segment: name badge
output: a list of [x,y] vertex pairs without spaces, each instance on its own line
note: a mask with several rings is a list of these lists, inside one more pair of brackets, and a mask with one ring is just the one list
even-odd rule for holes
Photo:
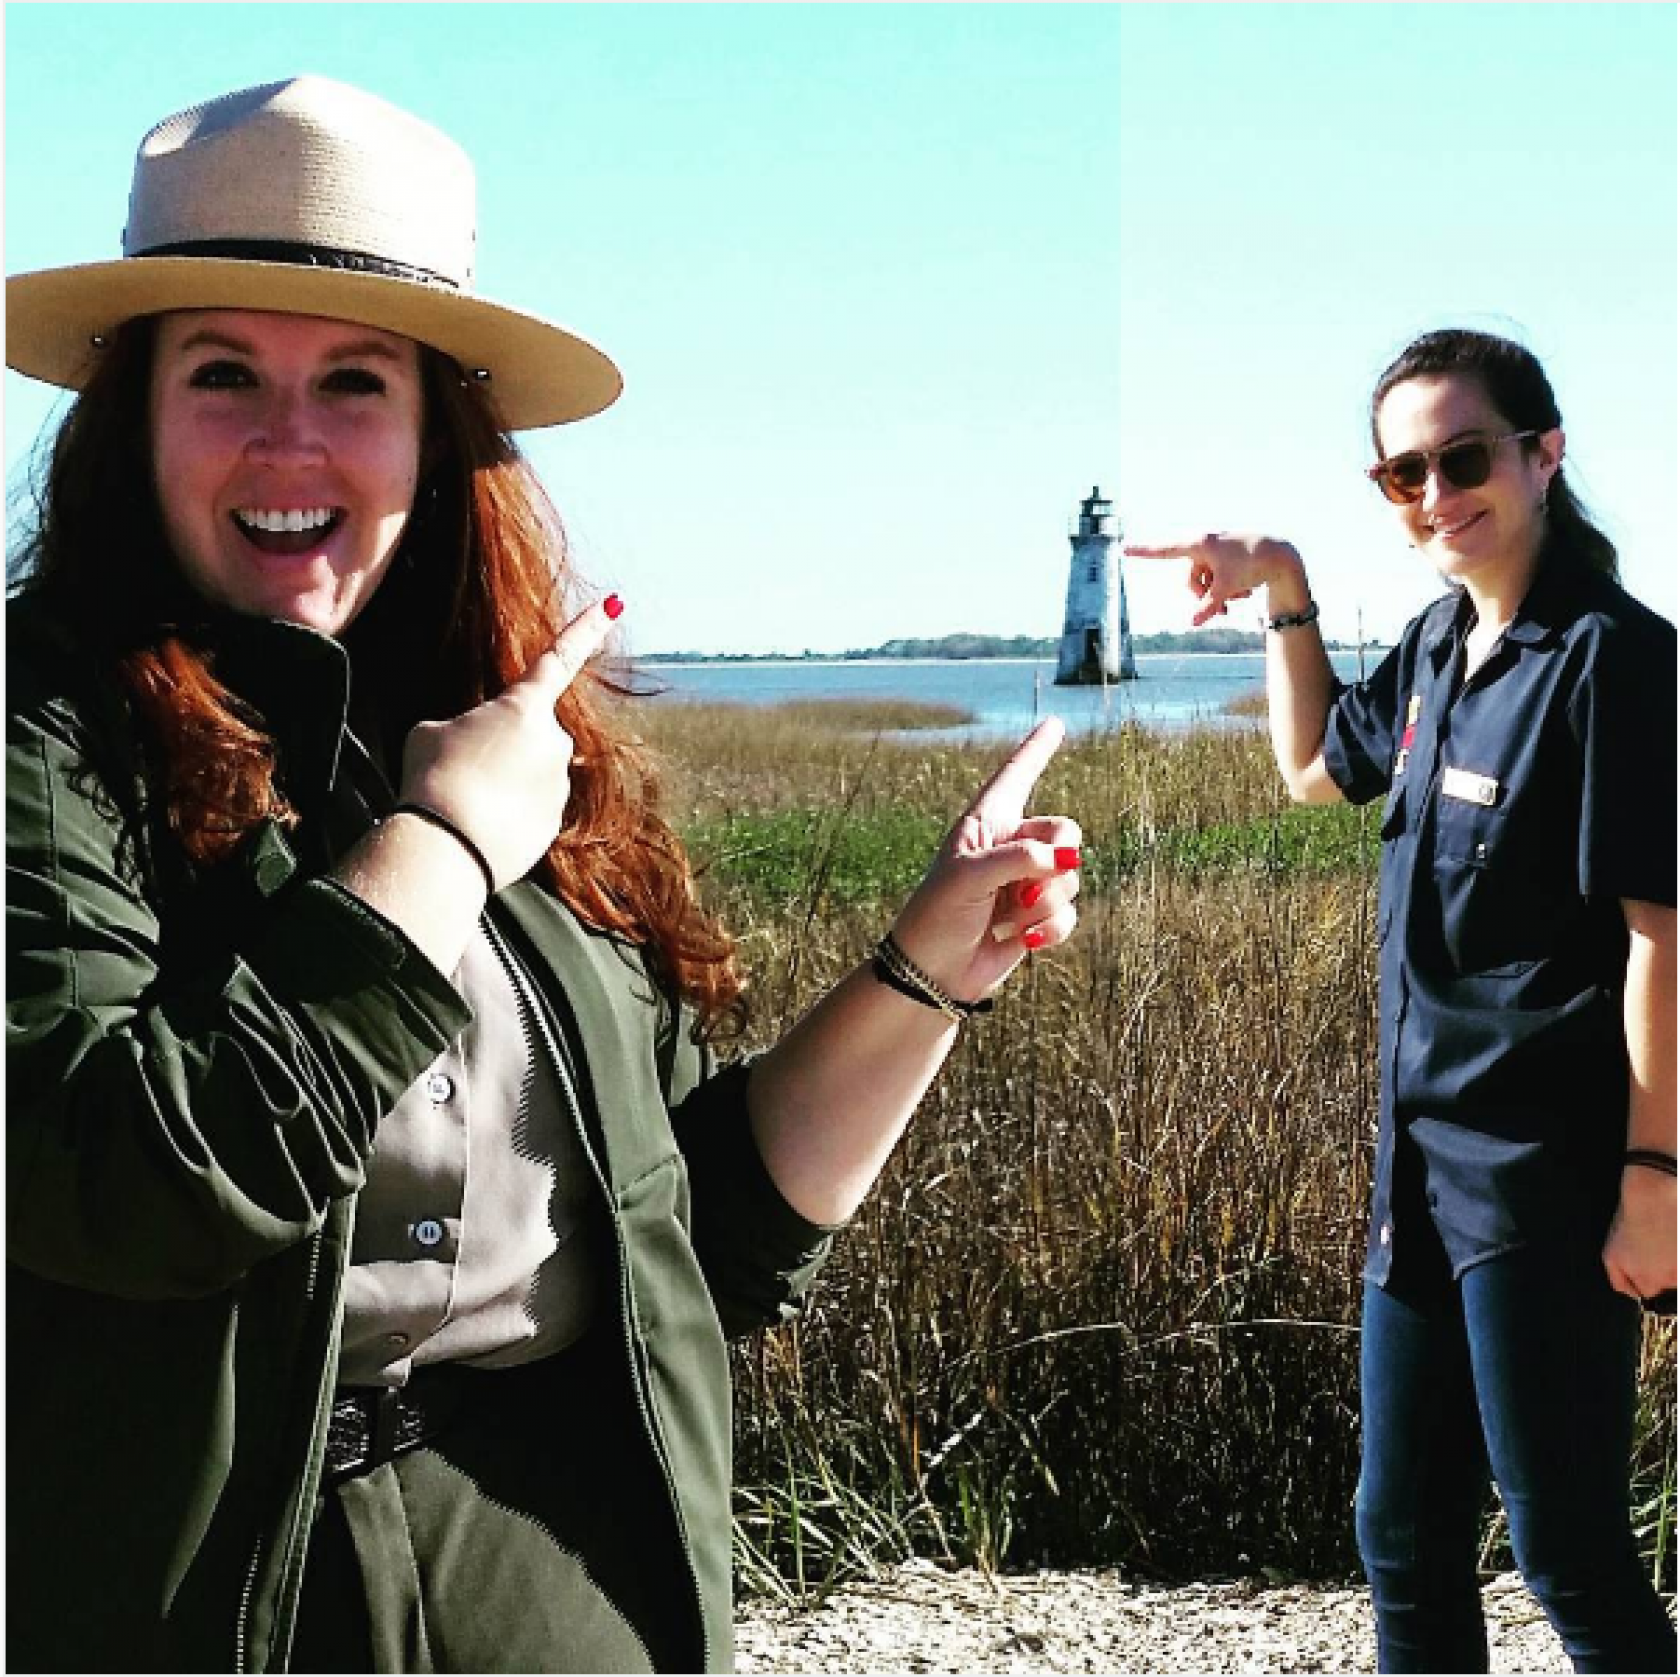
[[1443,772],[1440,789],[1444,796],[1492,808],[1497,802],[1500,789],[1498,781],[1494,778],[1447,766]]

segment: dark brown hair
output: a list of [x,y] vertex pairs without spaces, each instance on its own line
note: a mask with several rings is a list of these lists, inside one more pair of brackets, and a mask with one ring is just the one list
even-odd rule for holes
[[[1396,386],[1418,377],[1453,375],[1476,379],[1493,407],[1516,430],[1546,431],[1562,427],[1561,415],[1552,387],[1537,357],[1524,346],[1503,337],[1462,328],[1432,331],[1414,339],[1380,375],[1369,403],[1372,441],[1380,459],[1382,448],[1376,422],[1382,401]],[[1559,467],[1549,481],[1545,501],[1547,531],[1545,551],[1616,577],[1619,563],[1614,543],[1594,524]],[[1524,447],[1538,446],[1532,439]]]
[[[168,825],[194,862],[218,862],[264,819],[295,822],[296,814],[275,781],[275,749],[262,719],[218,681],[204,631],[206,607],[185,581],[167,545],[152,477],[148,397],[155,322],[142,318],[114,334],[88,384],[66,413],[38,476],[35,512],[10,580],[74,600],[78,631],[117,671],[139,721]],[[344,637],[361,685],[380,694],[388,746],[395,751],[416,721],[452,717],[505,690],[555,638],[578,602],[562,526],[541,484],[481,392],[446,357],[422,346],[426,422],[421,479],[402,544],[378,591]],[[566,821],[538,873],[583,922],[641,946],[655,975],[690,1001],[709,1030],[740,1026],[742,984],[731,940],[699,904],[687,855],[658,808],[658,780],[647,752],[607,715],[610,698],[629,689],[593,665],[562,696],[556,716],[577,745]]]

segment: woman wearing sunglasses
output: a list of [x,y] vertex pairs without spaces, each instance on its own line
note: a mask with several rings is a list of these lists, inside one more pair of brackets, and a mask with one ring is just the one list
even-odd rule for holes
[[1456,329],[1415,340],[1378,379],[1371,405],[1375,484],[1450,590],[1413,621],[1370,679],[1347,687],[1332,674],[1301,556],[1287,541],[1221,534],[1174,546],[1128,546],[1135,556],[1188,558],[1198,625],[1260,589],[1267,595],[1269,721],[1278,767],[1297,801],[1384,801],[1379,916],[1381,1113],[1365,1277],[1362,1347],[1363,1447],[1356,1519],[1385,1671],[1486,1671],[1487,1646],[1476,1575],[1489,1474],[1504,1499],[1517,1561],[1580,1671],[1673,1672],[1675,1635],[1638,1558],[1628,1519],[1628,1468],[1643,1299],[1670,1310],[1675,1278],[1675,629],[1618,586],[1614,545],[1590,522],[1566,480],[1560,411],[1541,365],[1517,343]]

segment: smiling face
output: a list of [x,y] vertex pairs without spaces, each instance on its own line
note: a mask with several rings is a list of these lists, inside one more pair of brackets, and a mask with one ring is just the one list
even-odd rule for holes
[[153,472],[166,533],[181,570],[200,594],[243,614],[282,618],[336,637],[369,602],[391,562],[413,506],[421,451],[423,396],[419,352],[413,341],[381,330],[336,321],[256,311],[213,310],[170,313],[159,323],[150,389]]
[[[1491,472],[1485,484],[1464,490],[1449,483],[1437,467],[1429,472],[1422,499],[1396,508],[1408,537],[1449,579],[1492,588],[1522,581],[1535,561],[1545,529],[1542,508],[1547,487],[1562,460],[1563,434],[1551,429],[1526,442],[1500,442],[1493,452]],[[1377,433],[1385,460],[1415,450],[1437,450],[1452,442],[1474,436],[1491,439],[1519,429],[1495,408],[1477,377],[1449,374],[1411,378],[1392,387],[1377,411]]]

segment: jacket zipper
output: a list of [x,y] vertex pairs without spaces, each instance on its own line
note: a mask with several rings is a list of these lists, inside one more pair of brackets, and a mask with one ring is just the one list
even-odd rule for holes
[[[324,1382],[318,1390],[312,1435],[311,1452],[284,1551],[287,1559],[281,1570],[276,1607],[276,1631],[285,1635],[279,1669],[289,1668],[290,1641],[295,1625],[295,1609],[288,1615],[286,1598],[297,1593],[288,1587],[288,1576],[294,1571],[293,1557],[299,1557],[300,1531],[307,1517],[319,1482],[316,1460],[325,1428],[325,1414],[331,1400],[331,1385]],[[236,1625],[235,1672],[242,1674],[248,1671],[249,1618],[265,1544],[260,1534],[254,1547],[243,1588]],[[319,1230],[310,1238],[308,1267],[304,1287],[305,1309],[314,1303],[320,1277],[324,1232]],[[294,1569],[301,1579],[302,1562],[300,1557]]]
[[248,1620],[258,1572],[263,1552],[263,1539],[259,1536],[254,1548],[242,1591],[236,1628],[235,1672],[242,1674],[248,1670],[247,1661]]
[[683,1558],[698,1612],[703,1670],[711,1667],[711,1647],[699,1581],[685,1519],[666,1450],[648,1399],[640,1350],[634,1334],[634,1306],[627,1247],[612,1194],[584,1122],[579,1099],[538,994],[516,956],[487,911],[481,922],[491,946],[507,973],[521,1007],[542,1044],[599,1187],[613,1211],[611,1219],[618,1258],[624,1340],[634,1374],[633,1384],[643,1428],[658,1461],[676,1521]]

